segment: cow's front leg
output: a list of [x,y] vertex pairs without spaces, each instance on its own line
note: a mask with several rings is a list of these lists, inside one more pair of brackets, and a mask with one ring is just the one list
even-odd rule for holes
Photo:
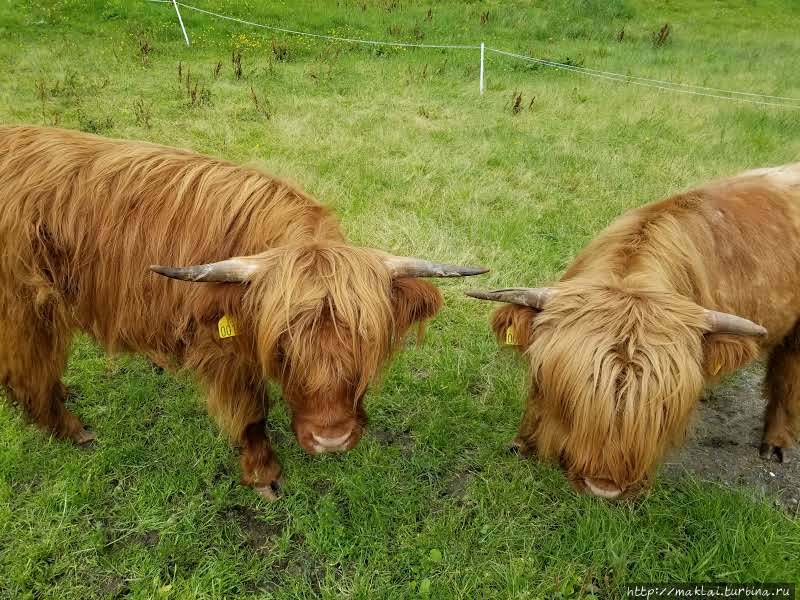
[[532,402],[529,398],[527,403],[517,435],[512,441],[509,449],[513,452],[517,453],[523,456],[532,456],[536,454],[536,437],[539,419],[538,420],[537,411]]
[[259,494],[270,500],[275,500],[280,496],[281,478],[281,467],[272,449],[266,429],[266,421],[262,420],[248,424],[244,429],[241,436],[240,459],[242,473],[241,478],[242,484],[253,487]]
[[237,384],[235,378],[221,377],[209,389],[208,402],[209,412],[213,415],[240,450],[241,483],[254,488],[261,495],[270,500],[275,500],[280,496],[281,476],[281,467],[273,450],[266,429],[266,394],[262,386],[256,385]]
[[774,350],[770,356],[766,381],[768,400],[765,416],[764,431],[760,451],[762,458],[769,459],[774,455],[779,462],[788,462],[790,457],[790,449],[794,447],[797,436],[800,431],[800,348],[794,336]]

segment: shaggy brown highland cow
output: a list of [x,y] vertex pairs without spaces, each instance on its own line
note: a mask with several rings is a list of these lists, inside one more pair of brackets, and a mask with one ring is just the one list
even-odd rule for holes
[[763,352],[769,354],[766,388],[768,396],[761,455],[784,461],[800,429],[800,163],[748,172],[703,186],[626,213],[583,249],[555,287],[467,292],[473,297],[512,303],[493,314],[492,327],[500,339],[509,336],[529,360],[529,397],[516,444],[524,451],[558,461],[575,487],[608,498],[631,494],[644,485],[667,449],[683,440],[689,419],[705,384],[745,364]]
[[[310,453],[350,450],[359,441],[366,423],[362,402],[367,387],[412,324],[433,317],[443,303],[437,288],[414,277],[475,275],[486,271],[394,256],[380,251],[348,245],[332,213],[294,186],[253,169],[181,150],[148,143],[105,139],[67,130],[27,127],[0,127],[0,381],[10,400],[20,406],[42,429],[83,444],[94,437],[64,405],[68,393],[61,381],[72,333],[83,329],[109,351],[140,352],[158,364],[193,369],[205,387],[208,407],[241,450],[242,482],[270,498],[277,491],[280,468],[265,431],[265,381],[281,383],[298,443]],[[184,267],[156,267],[152,264],[188,265]]]

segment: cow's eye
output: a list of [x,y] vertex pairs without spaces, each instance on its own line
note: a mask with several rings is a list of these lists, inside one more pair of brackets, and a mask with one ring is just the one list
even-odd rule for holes
[[275,352],[274,359],[276,366],[283,367],[285,363],[285,353],[282,347],[278,347],[277,351]]

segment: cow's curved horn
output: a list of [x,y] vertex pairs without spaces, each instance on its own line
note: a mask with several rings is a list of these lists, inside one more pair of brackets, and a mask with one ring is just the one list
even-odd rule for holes
[[489,291],[477,290],[469,290],[465,292],[468,296],[479,299],[496,301],[528,306],[539,310],[543,309],[546,303],[552,298],[555,293],[554,288],[508,288]]
[[767,334],[767,330],[762,326],[742,317],[732,314],[704,309],[705,316],[710,332],[736,334],[750,336],[763,336]]
[[461,266],[434,262],[417,258],[387,255],[384,259],[384,263],[391,272],[393,277],[458,277],[479,275],[488,272],[489,269],[482,267],[477,267]]
[[262,262],[252,257],[237,257],[213,263],[181,267],[151,265],[150,270],[170,278],[195,282],[214,282],[237,283],[248,281],[262,266]]

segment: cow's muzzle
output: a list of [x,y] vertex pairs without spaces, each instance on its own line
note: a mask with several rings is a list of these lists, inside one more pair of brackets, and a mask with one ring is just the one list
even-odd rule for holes
[[583,477],[583,482],[587,491],[595,496],[607,499],[615,499],[622,495],[623,491],[612,483],[605,480],[594,480],[588,477]]
[[337,437],[324,437],[312,432],[312,436],[314,443],[313,447],[316,453],[330,453],[341,452],[349,450],[348,443],[353,436],[353,430],[352,430]]

